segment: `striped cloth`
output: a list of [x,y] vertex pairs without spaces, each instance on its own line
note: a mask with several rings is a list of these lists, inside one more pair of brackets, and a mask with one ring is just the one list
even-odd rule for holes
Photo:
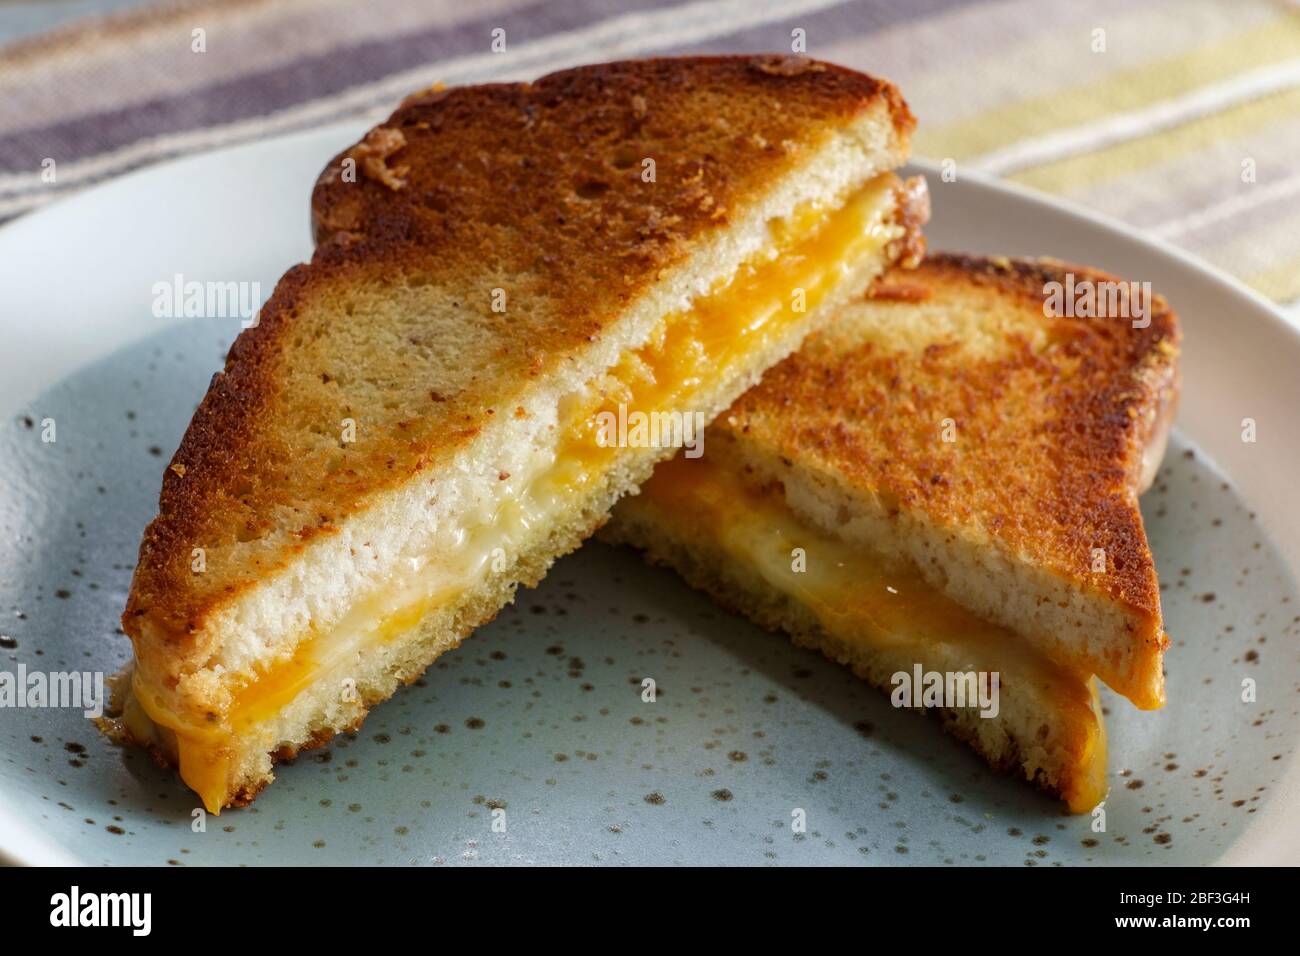
[[[206,0],[154,4],[72,24],[0,49],[0,220],[107,178],[161,159],[348,118],[381,119],[406,92],[432,84],[527,78],[585,62],[668,53],[788,50],[800,30],[809,54],[887,76],[899,84],[920,120],[915,153],[994,174],[1092,206],[1213,262],[1281,304],[1300,303],[1300,8],[1277,0],[995,0],[669,0]],[[55,182],[42,175],[47,158],[57,162]],[[496,29],[504,30],[505,51],[491,49]],[[207,51],[194,52],[196,29]]]

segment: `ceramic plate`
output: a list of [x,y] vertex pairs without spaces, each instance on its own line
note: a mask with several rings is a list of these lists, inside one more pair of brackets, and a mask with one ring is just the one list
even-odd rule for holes
[[[1300,861],[1296,744],[1300,737],[1300,674],[1296,410],[1300,407],[1300,336],[1274,308],[1219,273],[1093,216],[1017,190],[964,177],[947,184],[930,171],[936,216],[928,234],[933,248],[1059,256],[1151,282],[1171,300],[1185,322],[1184,397],[1169,455],[1142,507],[1161,576],[1165,617],[1175,643],[1167,658],[1169,706],[1148,714],[1107,693],[1110,755],[1105,832],[1019,782],[994,774],[926,718],[901,711],[843,670],[723,611],[633,555],[593,543],[557,564],[548,579],[369,717],[363,729],[284,767],[253,806],[194,823],[195,796],[142,755],[110,746],[76,708],[0,708],[0,850],[17,861],[179,865],[234,864],[1165,864]],[[265,298],[286,266],[309,256],[308,195],[317,170],[361,130],[339,126],[154,167],[58,203],[0,230],[0,536],[0,671],[113,673],[129,656],[118,622],[142,529],[154,512],[162,469],[239,326],[239,319],[159,319],[153,315],[154,283],[185,279],[258,282]],[[642,702],[642,678],[656,679],[657,701]],[[1243,419],[1253,420],[1256,441],[1243,441]],[[797,810],[806,817],[806,833],[792,831]]]

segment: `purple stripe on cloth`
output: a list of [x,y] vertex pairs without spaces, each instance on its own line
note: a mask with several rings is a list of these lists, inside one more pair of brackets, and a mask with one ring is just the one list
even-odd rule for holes
[[983,3],[988,0],[908,0],[904,4],[893,0],[854,0],[845,4],[806,14],[799,14],[757,27],[749,28],[704,42],[676,48],[673,52],[683,54],[775,51],[789,49],[791,30],[797,27],[805,29],[809,55],[817,58],[819,48],[916,20],[922,20],[950,10]]
[[66,163],[110,151],[160,134],[184,132],[261,116],[346,90],[409,69],[474,52],[488,53],[493,28],[504,27],[509,45],[522,44],[585,27],[617,15],[680,5],[684,0],[668,5],[659,0],[569,0],[563,3],[541,1],[532,5],[443,28],[360,44],[185,93],[62,122],[17,131],[0,138],[0,170],[37,170],[45,156]]

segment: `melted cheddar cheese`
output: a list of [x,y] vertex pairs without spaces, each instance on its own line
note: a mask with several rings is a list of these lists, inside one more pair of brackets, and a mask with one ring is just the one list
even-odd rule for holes
[[[575,402],[555,451],[531,463],[516,485],[522,492],[494,502],[488,511],[468,517],[459,549],[361,602],[326,633],[305,634],[291,655],[251,674],[231,679],[234,687],[229,710],[213,720],[174,711],[136,675],[124,722],[137,740],[156,743],[175,757],[182,778],[214,813],[229,802],[235,785],[233,763],[239,736],[277,715],[286,705],[357,652],[405,634],[429,612],[449,603],[484,579],[496,548],[508,553],[531,527],[546,523],[587,486],[601,478],[620,451],[596,441],[596,415],[621,403],[645,412],[687,409],[701,384],[729,370],[787,332],[821,301],[862,259],[901,235],[902,228],[890,222],[896,178],[887,172],[873,180],[837,209],[809,207],[772,226],[773,242],[724,284],[695,299],[688,310],[666,317],[646,345],[628,354]],[[801,295],[803,308],[797,310],[796,295]]]

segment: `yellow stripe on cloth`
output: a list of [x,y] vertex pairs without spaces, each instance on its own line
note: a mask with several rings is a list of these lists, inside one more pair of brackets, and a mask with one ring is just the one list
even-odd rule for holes
[[[1072,193],[1123,177],[1227,140],[1239,139],[1276,122],[1293,119],[1300,114],[1300,88],[1288,92],[1271,95],[1233,108],[1225,112],[1204,117],[1156,134],[1033,168],[1008,177],[1017,182],[1053,193]],[[1243,151],[1242,160],[1249,158],[1249,151]]]
[[[1300,58],[1300,13],[1288,13],[1268,23],[1183,54],[1119,73],[1093,84],[1013,103],[959,122],[935,128],[920,127],[913,141],[916,153],[935,158],[969,158],[996,150],[1014,142],[1099,120],[1117,112],[1136,109],[1204,87],[1263,66]],[[1106,53],[1080,53],[1104,58]],[[1112,25],[1108,30],[1121,30],[1122,26]]]
[[1295,299],[1300,299],[1300,255],[1290,260],[1269,269],[1243,278],[1244,282],[1264,296],[1278,302],[1288,302]]

